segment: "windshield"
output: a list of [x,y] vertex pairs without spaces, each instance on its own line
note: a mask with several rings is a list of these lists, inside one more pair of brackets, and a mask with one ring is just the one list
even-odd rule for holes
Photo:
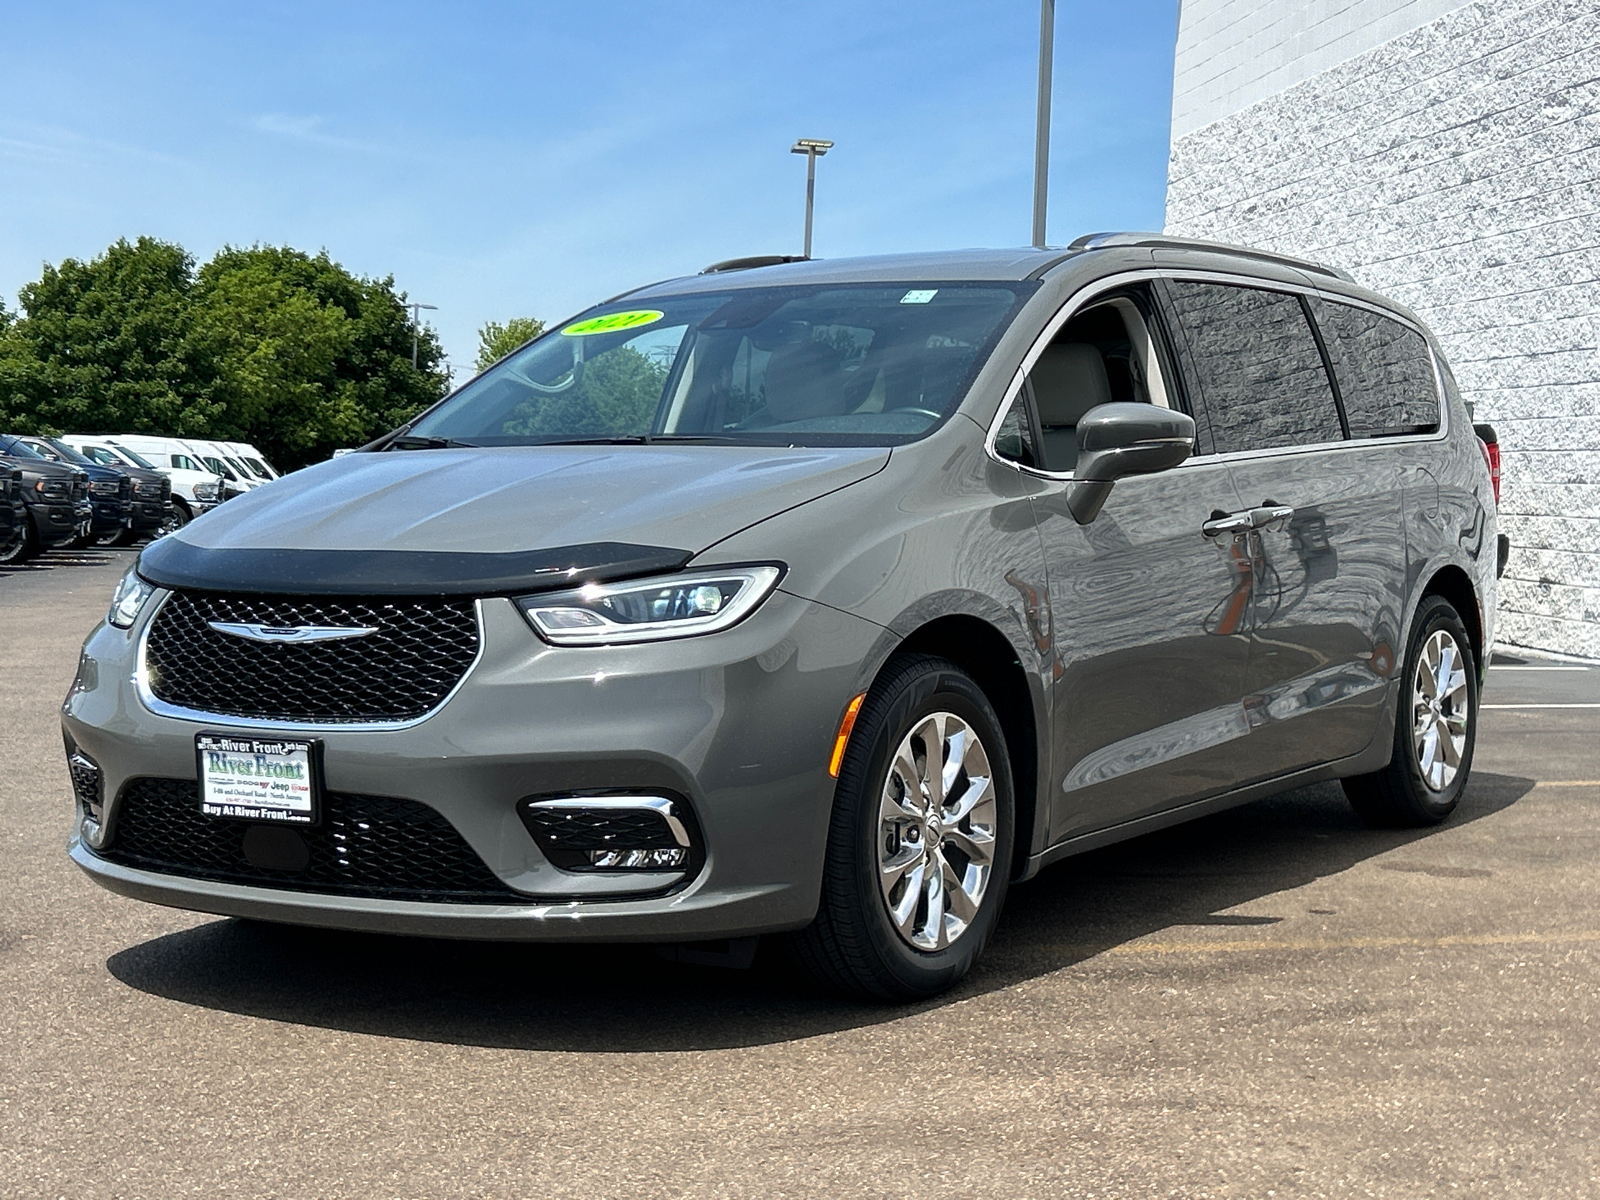
[[397,444],[523,445],[581,441],[686,440],[792,445],[893,445],[921,436],[953,411],[1011,315],[1032,288],[1031,284],[959,283],[758,288],[608,304],[552,332],[491,368],[411,426]]
[[53,438],[40,439],[56,451],[63,460],[78,465],[97,465],[94,461],[77,451]]
[[156,469],[152,463],[133,450],[118,444],[113,444],[115,451],[132,464],[147,469]]
[[45,458],[36,449],[14,438],[6,436],[0,436],[0,452],[14,457],[37,460]]

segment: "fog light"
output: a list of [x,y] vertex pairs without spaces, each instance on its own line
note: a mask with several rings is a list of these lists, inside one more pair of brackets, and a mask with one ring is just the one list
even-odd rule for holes
[[585,797],[569,796],[525,799],[518,804],[519,815],[547,860],[560,869],[571,871],[646,871],[683,873],[694,869],[698,861],[698,842],[687,804],[662,796],[614,795]]
[[69,757],[68,764],[74,793],[86,814],[97,823],[103,821],[103,806],[100,768],[95,763],[80,751],[75,750]]
[[603,869],[680,869],[688,863],[688,852],[685,847],[623,850],[589,850],[588,855],[592,866]]

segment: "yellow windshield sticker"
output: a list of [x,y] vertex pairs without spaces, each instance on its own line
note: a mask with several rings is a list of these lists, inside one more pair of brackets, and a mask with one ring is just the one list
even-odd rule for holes
[[562,329],[561,334],[569,336],[580,336],[613,333],[650,324],[660,320],[664,314],[655,310],[637,310],[610,314],[577,322]]

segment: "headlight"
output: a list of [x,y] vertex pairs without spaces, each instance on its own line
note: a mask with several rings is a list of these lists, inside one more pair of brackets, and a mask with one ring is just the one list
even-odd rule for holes
[[41,480],[35,484],[35,491],[40,494],[43,499],[54,501],[64,501],[71,498],[71,485],[63,481],[55,480]]
[[135,492],[141,499],[160,500],[162,493],[162,485],[158,482],[148,482],[140,482],[136,487]]
[[211,501],[217,499],[218,487],[217,483],[200,483],[195,485],[193,491],[197,500]]
[[95,496],[108,497],[117,497],[120,492],[120,482],[114,481],[92,481],[88,486],[89,492]]
[[156,589],[138,576],[135,569],[130,569],[123,577],[115,590],[107,619],[112,626],[126,630],[133,624],[142,606]]
[[671,639],[715,632],[731,627],[755,610],[774,588],[784,571],[776,565],[716,569],[614,584],[591,584],[569,591],[519,598],[515,601],[543,639],[558,645],[603,645]]

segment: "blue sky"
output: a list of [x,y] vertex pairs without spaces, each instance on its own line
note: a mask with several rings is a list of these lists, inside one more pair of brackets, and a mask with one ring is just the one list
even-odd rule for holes
[[[820,162],[815,253],[822,257],[964,246],[1025,244],[1029,238],[1038,16],[1037,0],[760,3],[701,0],[414,4],[0,4],[0,294],[9,306],[43,261],[92,256],[118,237],[146,234],[180,242],[203,260],[222,245],[264,241],[320,249],[362,274],[392,275],[413,298],[440,306],[431,318],[456,363],[470,363],[482,321],[530,314],[554,320],[627,287],[740,254],[800,251],[805,160],[787,152],[796,136],[832,138],[838,147]],[[1125,0],[1115,5],[1059,0],[1049,236],[1057,243],[1095,229],[1161,227],[1177,0]]]

